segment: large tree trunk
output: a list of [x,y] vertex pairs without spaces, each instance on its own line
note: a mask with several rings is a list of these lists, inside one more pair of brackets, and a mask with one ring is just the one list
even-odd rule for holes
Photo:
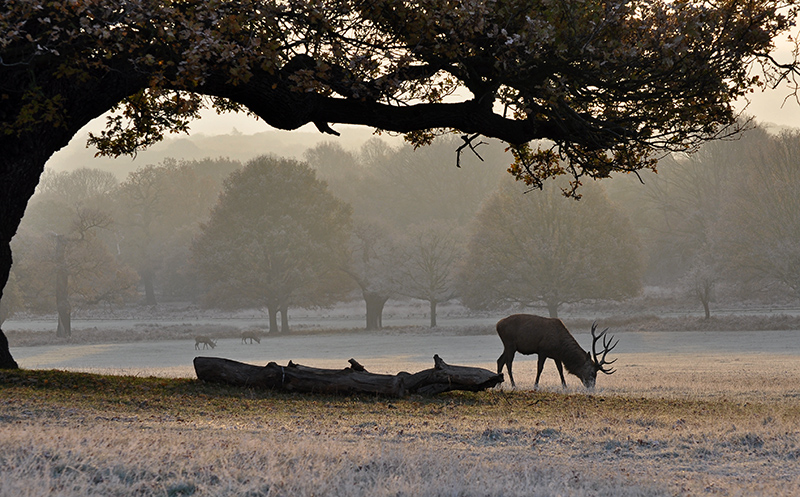
[[[57,149],[66,144],[72,133],[61,131],[53,131],[54,135],[62,135],[62,140],[55,139],[51,135],[43,136],[32,133],[17,135],[5,135],[0,132],[0,187],[0,298],[8,280],[13,260],[10,245],[11,241],[19,226],[29,199],[33,195],[46,161]],[[17,369],[18,365],[10,353],[7,338],[0,329],[0,368],[9,369]],[[45,123],[42,127],[52,128],[52,123]]]
[[[0,299],[9,277],[12,260],[10,246],[10,239],[8,240],[0,240]],[[17,369],[19,366],[10,353],[9,344],[5,335],[0,328],[0,369]],[[5,205],[10,201],[0,196],[0,210],[5,211]],[[0,215],[0,227],[6,224]],[[2,182],[0,180],[0,188],[3,188]],[[2,233],[2,228],[0,228],[0,233]]]
[[375,293],[369,292],[363,292],[363,296],[366,304],[366,330],[378,330],[382,329],[382,314],[385,304],[388,300],[388,297]]
[[402,372],[394,375],[368,373],[365,368],[353,359],[349,359],[350,367],[340,370],[314,368],[295,364],[290,361],[287,366],[281,366],[272,361],[263,367],[242,363],[224,358],[198,357],[194,358],[194,367],[199,380],[237,386],[272,389],[292,392],[352,394],[362,393],[401,397],[409,393],[431,395],[453,390],[477,391],[492,388],[503,381],[503,375],[481,368],[448,365],[435,354],[433,368],[413,374]]
[[288,306],[285,305],[280,308],[281,318],[281,333],[288,334],[290,331],[288,313]]
[[273,306],[268,306],[269,324],[269,334],[279,334],[280,332],[278,326],[277,315],[278,311],[277,307]]
[[433,328],[437,327],[437,316],[436,311],[437,307],[437,303],[434,299],[429,301],[430,305],[430,327]]
[[10,353],[10,349],[9,344],[6,337],[4,333],[0,329],[0,369],[16,369],[19,367],[17,362],[15,361]]
[[[124,98],[147,86],[147,75],[131,71],[126,58],[119,61],[127,70],[111,71],[85,82],[67,81],[63,78],[53,77],[52,65],[58,61],[32,63],[13,67],[5,66],[2,80],[20,82],[35,79],[35,86],[45,94],[58,98],[63,107],[53,115],[55,122],[38,115],[30,116],[33,122],[23,129],[0,133],[0,296],[9,276],[12,263],[10,243],[18,228],[28,202],[34,192],[46,162],[55,152],[67,145],[83,126],[110,109]],[[14,123],[24,110],[26,97],[21,92],[8,94],[0,108],[0,123]],[[0,368],[18,368],[11,355],[5,335],[0,330]]]
[[57,279],[57,292],[56,296],[57,306],[57,331],[56,336],[61,337],[71,337],[71,305],[68,298],[68,275],[60,270]]

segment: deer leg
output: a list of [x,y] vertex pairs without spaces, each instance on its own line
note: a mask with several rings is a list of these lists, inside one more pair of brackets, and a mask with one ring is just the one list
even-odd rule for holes
[[563,372],[563,367],[561,362],[557,360],[554,359],[558,372],[559,373],[563,388],[566,389],[567,386],[565,380]]
[[514,349],[504,349],[504,351],[497,361],[498,368],[496,373],[501,374],[503,365],[505,365],[508,373],[509,378],[511,382],[512,387],[515,387],[515,383],[513,378],[512,369],[512,364],[515,353]]
[[516,387],[515,386],[515,383],[513,378],[512,369],[512,364],[514,356],[514,352],[512,351],[508,356],[506,364],[509,377],[511,382],[512,388]]
[[513,376],[512,369],[512,365],[515,353],[515,350],[508,350],[506,353],[506,366],[509,376],[511,382],[512,388],[515,387],[515,382]]
[[534,386],[535,389],[538,389],[539,380],[547,357],[541,354],[538,355],[537,369],[537,373]]

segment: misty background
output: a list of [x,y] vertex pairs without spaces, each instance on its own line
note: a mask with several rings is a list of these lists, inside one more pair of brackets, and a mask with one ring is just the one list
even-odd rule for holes
[[13,243],[14,267],[3,298],[1,320],[52,316],[58,336],[70,337],[72,317],[173,305],[210,311],[252,310],[269,320],[268,332],[291,331],[291,316],[346,308],[362,314],[365,329],[382,329],[386,303],[412,306],[434,328],[442,305],[450,316],[496,316],[520,310],[554,316],[582,313],[618,314],[688,312],[708,316],[733,309],[797,309],[800,296],[800,167],[800,134],[776,126],[755,128],[734,140],[711,142],[695,155],[662,157],[658,174],[618,175],[610,180],[584,183],[579,202],[562,196],[560,179],[548,181],[543,190],[528,191],[505,172],[511,160],[502,144],[485,139],[475,152],[465,149],[456,168],[456,151],[463,142],[457,134],[445,136],[416,151],[396,137],[375,135],[366,130],[347,128],[341,138],[301,132],[179,136],[168,140],[132,159],[93,158],[78,138],[48,165]]

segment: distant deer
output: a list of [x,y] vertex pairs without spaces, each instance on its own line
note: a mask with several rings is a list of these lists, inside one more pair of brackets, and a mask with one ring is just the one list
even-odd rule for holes
[[203,349],[211,348],[212,349],[216,347],[216,342],[207,336],[196,336],[195,341],[196,339],[195,348],[196,350],[200,349],[200,344],[203,344]]
[[[606,361],[606,355],[617,345],[618,340],[611,344],[613,337],[606,336],[607,328],[598,335],[595,335],[596,323],[592,325],[591,332],[593,340],[591,354],[583,350],[561,321],[562,320],[527,314],[515,314],[498,321],[496,328],[504,346],[504,350],[497,362],[498,368],[496,372],[501,373],[503,365],[506,365],[512,386],[515,386],[512,371],[512,363],[516,352],[526,355],[538,354],[538,361],[535,388],[538,388],[539,379],[546,359],[551,358],[555,361],[563,387],[566,388],[562,365],[572,374],[580,378],[586,388],[594,388],[598,371],[611,375],[616,370],[605,368],[617,360]],[[603,349],[600,359],[595,348],[596,344],[602,337]]]
[[244,331],[242,334],[242,343],[246,345],[248,338],[251,345],[254,341],[260,344],[260,338],[256,332],[252,331]]

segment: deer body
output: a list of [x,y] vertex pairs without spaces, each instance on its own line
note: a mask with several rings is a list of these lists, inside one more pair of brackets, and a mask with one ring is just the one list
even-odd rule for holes
[[200,344],[203,344],[203,349],[212,348],[212,349],[216,347],[216,342],[210,338],[206,336],[197,336],[195,340],[196,340],[195,347],[196,350],[200,349]]
[[257,334],[256,332],[250,331],[246,331],[242,333],[242,343],[246,345],[247,341],[248,340],[251,345],[254,341],[260,344],[260,338]]
[[[504,350],[497,362],[499,375],[505,364],[513,387],[515,384],[512,372],[512,363],[516,352],[526,355],[538,354],[537,374],[534,387],[537,388],[546,358],[553,358],[561,379],[562,386],[566,387],[563,368],[580,379],[587,388],[594,388],[598,370],[611,375],[614,371],[605,369],[603,365],[614,363],[605,361],[606,354],[617,344],[612,344],[605,337],[606,330],[595,336],[596,324],[592,326],[593,345],[591,354],[583,350],[565,326],[561,320],[526,314],[515,314],[498,321],[496,328],[504,346]],[[596,357],[595,344],[602,336],[604,348],[601,360]]]

